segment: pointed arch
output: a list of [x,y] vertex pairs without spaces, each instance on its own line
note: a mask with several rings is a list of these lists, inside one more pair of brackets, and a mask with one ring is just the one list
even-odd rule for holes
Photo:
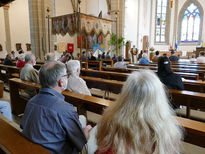
[[204,12],[202,7],[200,3],[196,0],[187,0],[180,11],[178,21],[178,44],[181,45],[199,45],[201,42],[201,36],[203,24],[203,18]]

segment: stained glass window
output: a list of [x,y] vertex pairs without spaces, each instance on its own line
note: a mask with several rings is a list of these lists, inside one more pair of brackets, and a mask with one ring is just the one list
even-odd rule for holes
[[155,29],[155,42],[158,43],[165,43],[166,41],[166,36],[165,34],[167,26],[167,20],[168,4],[168,0],[157,0],[156,15],[156,20],[155,24],[156,22]]
[[183,16],[181,26],[181,42],[198,42],[199,40],[200,26],[201,20],[200,15],[200,11],[198,7],[193,3],[191,3],[186,9]]

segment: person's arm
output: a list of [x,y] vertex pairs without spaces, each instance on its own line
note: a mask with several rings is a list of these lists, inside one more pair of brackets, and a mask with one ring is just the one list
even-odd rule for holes
[[184,90],[184,86],[181,76],[178,76],[177,81],[177,86],[178,90]]
[[30,81],[37,83],[39,83],[39,80],[38,71],[34,69],[31,71],[30,72]]

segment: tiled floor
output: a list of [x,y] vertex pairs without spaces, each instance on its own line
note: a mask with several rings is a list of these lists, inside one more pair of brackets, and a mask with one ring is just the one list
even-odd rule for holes
[[[192,145],[188,143],[183,143],[182,146],[183,146],[182,150],[182,154],[205,154],[205,148],[197,147],[199,146]],[[99,115],[97,115],[93,113],[88,112],[88,118],[91,119],[96,122],[100,119],[101,116]],[[4,91],[4,97],[2,98],[0,98],[0,100],[2,100],[10,102],[10,97],[9,93]],[[13,116],[14,123],[15,121],[18,125],[20,122],[20,118]]]

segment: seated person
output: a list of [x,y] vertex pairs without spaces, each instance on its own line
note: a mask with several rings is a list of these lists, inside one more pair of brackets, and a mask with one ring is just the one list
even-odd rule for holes
[[69,60],[74,60],[75,59],[73,55],[73,54],[72,50],[69,54]]
[[88,60],[96,60],[96,57],[94,56],[92,52],[91,53],[91,58]]
[[24,62],[25,59],[23,54],[20,54],[18,57],[18,59],[16,63],[16,66],[19,68],[23,68],[25,64],[25,60]]
[[110,51],[111,50],[109,50],[106,55],[105,58],[106,59],[111,59],[110,54],[109,56]]
[[117,61],[114,65],[114,68],[127,68],[126,64],[123,60],[122,56],[118,56],[118,63]]
[[176,56],[174,51],[172,49],[171,54],[171,56],[169,58],[170,61],[178,61],[179,60],[178,56]]
[[1,114],[5,117],[10,120],[12,120],[12,115],[11,110],[10,103],[5,101],[0,101],[0,114]]
[[80,65],[79,61],[75,60],[71,60],[66,64],[67,70],[68,72],[70,76],[69,75],[67,89],[70,91],[72,91],[83,94],[88,95],[92,96],[91,95],[91,94],[87,86],[85,81],[81,78],[79,77],[80,73]]
[[103,52],[101,57],[103,58],[101,59],[105,59],[105,52]]
[[62,63],[66,63],[69,59],[69,54],[68,53],[64,53],[66,54],[62,57],[61,61]]
[[114,54],[114,57],[113,55],[112,60],[117,60],[116,54]]
[[193,63],[197,61],[196,57],[195,59],[195,54],[192,54],[190,59],[189,59],[191,63]]
[[[33,66],[36,64],[36,59],[34,55],[30,53],[27,53],[25,56],[25,65],[22,69],[20,75],[20,79],[23,80],[30,81],[35,83],[39,83],[38,72]],[[25,96],[30,98],[33,97],[35,94],[36,96],[36,91],[34,89],[26,88],[25,91],[28,95],[29,96]]]
[[11,59],[14,60],[16,59],[15,52],[16,51],[11,51]]
[[127,154],[175,154],[179,153],[180,149],[181,141],[183,135],[175,114],[169,105],[169,102],[163,85],[158,78],[153,72],[148,70],[143,71],[135,72],[130,75],[124,85],[122,89],[121,93],[116,102],[106,109],[98,125],[96,138],[97,140],[97,146],[98,146],[96,154],[116,154],[120,153]]
[[153,63],[158,62],[159,56],[160,58],[159,51],[157,51],[156,50],[155,55],[152,59],[152,62],[155,62]]
[[47,63],[42,66],[39,73],[39,77],[41,88],[38,95],[29,100],[26,106],[25,112],[21,122],[21,126],[23,135],[30,140],[43,146],[53,153],[64,154],[78,154],[82,150],[84,146],[87,142],[88,137],[91,126],[88,126],[83,129],[80,123],[78,115],[73,106],[64,100],[65,97],[60,93],[65,90],[67,86],[67,80],[68,74],[67,74],[65,65],[62,62],[52,61]]
[[205,52],[203,51],[201,51],[200,54],[199,58],[198,56],[197,59],[197,63],[205,63]]
[[10,53],[6,55],[6,57],[3,62],[4,65],[15,66],[16,64],[12,62],[11,58],[11,54]]
[[148,54],[144,53],[142,54],[142,58],[139,59],[139,64],[149,64],[149,60],[147,59],[147,55]]
[[82,61],[85,62],[86,62],[86,58],[87,60],[86,56],[86,52],[84,50],[82,53]]
[[158,69],[157,73],[159,78],[160,78],[161,82],[165,84],[169,90],[170,89],[183,90],[184,88],[184,86],[180,75],[173,73],[173,71],[172,71],[169,58],[167,56],[163,56],[158,59]]
[[50,61],[55,61],[56,59],[55,53],[47,53],[46,56],[46,63]]

